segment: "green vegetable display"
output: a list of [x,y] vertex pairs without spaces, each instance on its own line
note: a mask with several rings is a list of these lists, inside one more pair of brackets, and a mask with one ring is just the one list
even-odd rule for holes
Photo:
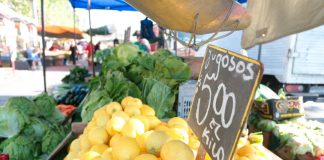
[[85,68],[82,68],[78,66],[76,66],[76,67],[71,70],[70,69],[70,74],[66,76],[62,79],[62,82],[69,84],[72,83],[74,84],[79,83],[85,83],[85,79],[90,76],[90,75],[89,71]]
[[174,56],[169,50],[159,50],[153,54],[145,54],[140,51],[137,46],[130,44],[122,44],[112,50],[112,54],[108,55],[102,66],[99,76],[92,79],[89,84],[89,93],[82,105],[82,121],[87,122],[91,119],[93,112],[107,103],[113,101],[118,101],[127,96],[131,96],[142,99],[146,103],[154,108],[158,118],[166,118],[175,116],[174,108],[176,96],[178,92],[179,84],[188,80],[191,73],[190,69],[186,63],[185,64],[181,58]]
[[33,99],[32,100],[24,97],[16,97],[10,98],[4,106],[0,107],[0,137],[6,138],[0,143],[0,152],[2,153],[9,154],[11,160],[36,159],[47,159],[48,156],[53,150],[63,139],[69,130],[70,124],[62,124],[65,118],[63,114],[56,108],[56,103],[53,97],[46,94],[41,94]]
[[307,153],[311,153],[315,157],[319,157],[324,155],[324,126],[322,123],[305,119],[304,117],[280,121],[275,121],[264,119],[259,115],[255,112],[249,116],[248,124],[255,126],[259,130],[267,132],[272,132],[275,137],[279,139],[280,146],[283,145],[288,146],[292,151],[293,156],[306,154]]

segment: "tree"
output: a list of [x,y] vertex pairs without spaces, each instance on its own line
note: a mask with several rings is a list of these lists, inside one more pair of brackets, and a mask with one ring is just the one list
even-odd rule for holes
[[[45,23],[45,25],[58,25],[69,26],[73,26],[73,10],[68,0],[44,0]],[[33,17],[33,12],[32,1],[36,1],[38,22],[40,22],[41,14],[40,9],[41,0],[4,0],[0,0],[0,4],[1,3],[5,4],[11,8],[15,11],[25,16],[29,17]]]

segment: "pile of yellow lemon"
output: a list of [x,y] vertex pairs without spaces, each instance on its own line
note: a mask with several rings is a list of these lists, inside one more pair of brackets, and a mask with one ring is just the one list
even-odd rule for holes
[[200,145],[199,141],[189,127],[187,123],[184,119],[177,117],[171,119],[167,122],[163,122],[156,117],[154,109],[147,105],[142,103],[141,99],[130,97],[125,97],[121,102],[121,104],[117,102],[112,102],[99,109],[95,112],[93,117],[84,130],[83,134],[73,141],[69,147],[69,152],[65,159],[66,160],[194,160]]
[[[263,139],[262,135],[258,135],[250,134],[252,135],[241,137],[240,137],[232,160],[272,160],[271,156],[265,151],[265,149],[262,144],[263,140]],[[205,159],[206,160],[212,160],[208,154],[206,154]]]

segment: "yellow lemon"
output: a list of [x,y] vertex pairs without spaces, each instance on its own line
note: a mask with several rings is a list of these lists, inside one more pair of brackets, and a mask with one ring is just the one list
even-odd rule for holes
[[198,150],[198,149],[200,146],[200,141],[194,137],[189,137],[189,144],[188,144],[190,148],[197,150]]
[[102,158],[107,158],[108,160],[112,160],[112,148],[107,148],[101,155]]
[[114,113],[113,112],[112,118],[116,117],[120,117],[124,119],[126,121],[131,117],[127,116],[129,115],[122,111],[118,111]]
[[187,133],[187,132],[184,131],[184,130],[177,128],[169,128],[166,132],[169,136],[171,139],[176,140],[180,140],[187,144],[189,143],[189,137]]
[[138,156],[133,160],[157,160],[156,156],[155,156],[151,154],[142,154]]
[[82,134],[84,135],[80,135],[79,140],[80,138],[80,149],[82,150],[86,150],[90,149],[91,145],[87,137],[87,134]]
[[179,117],[173,117],[175,118],[171,118],[168,122],[168,127],[171,128],[179,128],[184,129],[187,133],[189,129],[189,127],[186,121],[183,119]]
[[78,152],[76,152],[72,151],[74,152],[69,152],[68,155],[63,159],[66,160],[73,160],[79,157],[78,154]]
[[111,160],[111,159],[99,157],[100,158],[95,158],[92,160]]
[[156,116],[146,116],[146,117],[148,120],[150,125],[150,129],[152,129],[152,130],[157,126],[162,123],[161,122]]
[[141,108],[143,105],[142,101],[140,99],[136,98],[135,98],[128,96],[129,97],[125,97],[121,102],[121,104],[123,108],[124,109],[128,107],[134,107]]
[[97,153],[101,154],[109,147],[107,145],[103,144],[99,144],[92,146],[90,150],[91,151],[97,152]]
[[153,154],[159,157],[162,146],[166,143],[166,142],[170,140],[170,138],[165,132],[161,131],[152,131],[147,137],[145,141],[145,147],[148,153]]
[[113,159],[120,160],[132,160],[137,156],[140,154],[140,148],[137,143],[135,139],[134,138],[126,137],[122,137],[117,144],[112,147],[112,151]]
[[118,143],[119,140],[122,136],[119,134],[115,134],[111,139],[109,143],[109,144],[112,148],[116,143]]
[[93,119],[95,119],[100,116],[107,116],[106,108],[104,107],[102,107],[98,109],[94,112],[93,117]]
[[154,130],[159,131],[167,131],[169,128],[165,125],[161,124],[157,126],[154,128]]
[[102,127],[97,127],[93,129],[88,133],[88,137],[90,144],[94,145],[99,144],[106,144],[108,142],[109,138],[108,134],[104,128]]
[[204,160],[212,160],[208,153],[206,153]]
[[241,157],[241,156],[245,156],[249,154],[255,154],[256,150],[257,149],[253,148],[254,147],[250,145],[246,145],[242,147],[237,150],[237,154]]
[[137,116],[132,117],[139,120],[144,124],[145,130],[146,131],[148,131],[150,127],[150,124],[148,120],[145,116],[139,115]]
[[249,157],[242,156],[237,159],[239,160],[252,160],[248,158]]
[[116,116],[114,117],[109,121],[108,122],[106,125],[106,130],[111,136],[116,134],[117,133],[121,132],[121,131],[124,126],[126,122],[126,120],[120,117]]
[[104,127],[110,118],[107,114],[105,115],[98,115],[96,118],[96,125],[100,127]]
[[111,115],[116,112],[121,111],[122,111],[122,106],[117,102],[113,102],[109,103],[109,104],[104,106],[106,109],[107,114],[110,115]]
[[89,122],[84,130],[84,133],[88,133],[91,129],[98,127],[97,126],[96,120],[93,120]]
[[237,150],[244,146],[251,144],[250,143],[248,139],[246,138],[240,137],[236,148]]
[[121,132],[122,135],[124,136],[133,137],[131,138],[136,138],[137,135],[141,135],[142,134],[145,132],[145,127],[143,123],[139,120],[134,118],[130,118],[125,124],[122,129]]
[[129,117],[137,116],[141,114],[141,112],[139,108],[135,107],[127,107],[127,109],[126,107],[124,111],[127,115],[128,114]]
[[99,158],[100,156],[100,154],[96,152],[90,151],[86,152],[81,158],[81,160],[92,160],[96,158]]
[[169,141],[162,146],[161,153],[161,158],[164,160],[194,160],[194,154],[190,147],[181,141],[179,140],[172,140],[170,141]]
[[142,115],[149,116],[155,116],[155,110],[149,106],[144,104],[140,109]]
[[142,154],[143,153],[147,152],[146,149],[145,142],[147,138],[153,131],[148,131],[143,134],[136,137],[136,140],[140,148]]
[[77,151],[81,150],[80,145],[80,139],[78,138],[74,140],[73,140],[70,145],[69,148],[69,152],[76,151]]

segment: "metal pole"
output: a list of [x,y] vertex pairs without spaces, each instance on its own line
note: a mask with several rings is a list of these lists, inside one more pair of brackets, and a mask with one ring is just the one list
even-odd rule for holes
[[262,45],[260,43],[258,46],[258,59],[256,60],[261,60],[261,59]]
[[41,0],[41,16],[42,32],[42,56],[43,72],[44,88],[44,92],[47,93],[46,80],[46,71],[45,56],[45,50],[46,46],[45,37],[45,31],[44,27],[45,29],[44,16],[44,0]]
[[88,8],[89,22],[89,26],[90,30],[89,28],[90,42],[90,53],[92,61],[93,77],[95,77],[95,70],[94,59],[93,46],[92,37],[92,33],[91,29],[92,31],[91,22],[91,14],[90,10],[91,6],[91,0],[88,0]]
[[75,17],[76,19],[75,12],[75,8],[73,8],[73,16],[74,30],[74,43],[76,46],[76,20]]
[[177,57],[177,46],[178,36],[178,32],[175,32],[175,36],[174,45],[175,54]]

